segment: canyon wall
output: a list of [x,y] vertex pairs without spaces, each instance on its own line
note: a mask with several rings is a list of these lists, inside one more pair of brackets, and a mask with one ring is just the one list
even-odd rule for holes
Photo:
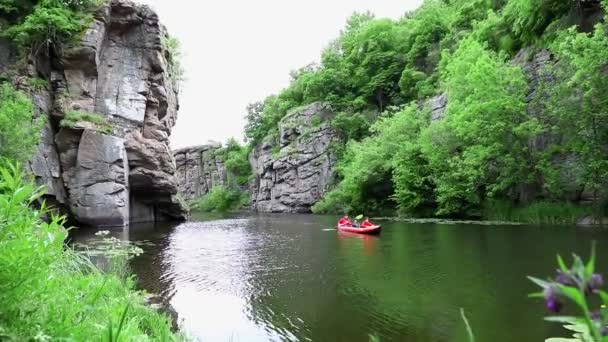
[[[83,225],[104,226],[122,226],[134,222],[144,222],[185,218],[188,209],[177,197],[176,166],[168,139],[177,118],[178,104],[178,82],[168,72],[171,55],[164,47],[162,42],[167,33],[154,12],[147,7],[123,0],[108,1],[95,15],[93,22],[78,43],[59,54],[51,53],[29,58],[13,81],[18,88],[30,93],[38,114],[48,117],[39,148],[29,167],[38,184],[47,186],[46,201]],[[0,44],[0,68],[7,65],[6,61],[13,55],[9,46]],[[46,87],[32,87],[31,78],[49,81]],[[94,120],[86,113],[93,113],[103,117],[105,122]]]

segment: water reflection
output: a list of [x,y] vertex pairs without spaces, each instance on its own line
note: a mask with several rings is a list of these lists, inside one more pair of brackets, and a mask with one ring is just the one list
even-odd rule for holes
[[[132,226],[129,230],[113,231],[113,236],[139,241],[147,239],[146,253],[134,259],[131,264],[142,287],[160,295],[166,308],[174,309],[181,327],[196,339],[205,341],[368,341],[371,332],[388,341],[458,341],[466,338],[459,312],[464,307],[480,341],[536,341],[562,332],[557,328],[542,321],[542,304],[527,298],[526,294],[536,289],[524,277],[529,274],[542,275],[552,273],[555,253],[568,254],[573,251],[586,256],[591,240],[598,240],[600,246],[608,245],[608,238],[603,231],[545,227],[496,227],[386,223],[380,236],[372,236],[338,232],[333,229],[334,218],[303,215],[261,215],[185,223],[175,227],[161,224]],[[599,250],[598,259],[608,256],[608,249]],[[78,232],[77,238],[84,241],[89,233]]]

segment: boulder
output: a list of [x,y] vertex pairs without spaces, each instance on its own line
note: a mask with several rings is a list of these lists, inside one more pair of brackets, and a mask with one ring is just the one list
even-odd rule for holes
[[123,139],[103,134],[89,130],[85,130],[82,135],[79,144],[75,168],[73,174],[74,178],[70,183],[70,208],[75,218],[82,223],[95,226],[124,226],[129,224],[129,203],[128,180],[129,170],[127,160],[127,155]]

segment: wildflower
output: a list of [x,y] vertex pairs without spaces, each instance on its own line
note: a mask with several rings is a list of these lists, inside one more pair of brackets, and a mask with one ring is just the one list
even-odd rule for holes
[[557,289],[553,287],[547,287],[544,292],[545,302],[546,308],[550,311],[554,313],[556,313],[560,312],[563,306],[559,299]]
[[594,273],[591,277],[591,278],[588,285],[591,289],[592,290],[597,290],[603,286],[603,278],[601,274]]
[[574,278],[569,274],[558,270],[557,273],[558,273],[555,279],[555,281],[563,285],[569,286],[572,285],[576,285],[576,282]]

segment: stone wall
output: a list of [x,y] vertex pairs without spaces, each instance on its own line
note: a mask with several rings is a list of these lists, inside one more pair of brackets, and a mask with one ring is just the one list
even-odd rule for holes
[[191,201],[200,197],[208,193],[211,188],[218,185],[226,185],[228,181],[229,176],[225,168],[223,159],[219,157],[216,153],[222,148],[221,144],[210,144],[185,148],[174,151],[177,169],[177,175],[179,192],[185,200]]
[[336,159],[331,150],[331,145],[337,138],[330,125],[329,120],[333,115],[331,109],[323,103],[318,102],[289,112],[279,123],[279,135],[266,137],[264,141],[255,147],[249,157],[252,166],[254,178],[250,187],[252,209],[261,212],[283,212],[287,213],[310,212],[310,208],[327,192],[332,178]]
[[[168,53],[161,44],[161,37],[167,33],[155,13],[147,7],[125,0],[111,0],[95,14],[95,19],[76,47],[65,50],[61,57],[40,56],[30,59],[28,65],[20,71],[14,82],[18,87],[30,93],[39,115],[49,115],[48,123],[43,131],[38,153],[31,161],[30,168],[38,183],[47,187],[46,201],[66,212],[80,224],[100,226],[119,226],[134,222],[174,219],[184,219],[187,209],[177,198],[176,166],[168,139],[177,118],[178,102],[177,86],[168,73]],[[106,118],[112,128],[110,132],[91,122],[82,121],[68,127],[60,127],[66,113],[80,111],[100,114]],[[29,89],[27,79],[34,77],[50,80],[47,89]],[[6,67],[4,62],[13,55],[0,43],[0,68]]]

